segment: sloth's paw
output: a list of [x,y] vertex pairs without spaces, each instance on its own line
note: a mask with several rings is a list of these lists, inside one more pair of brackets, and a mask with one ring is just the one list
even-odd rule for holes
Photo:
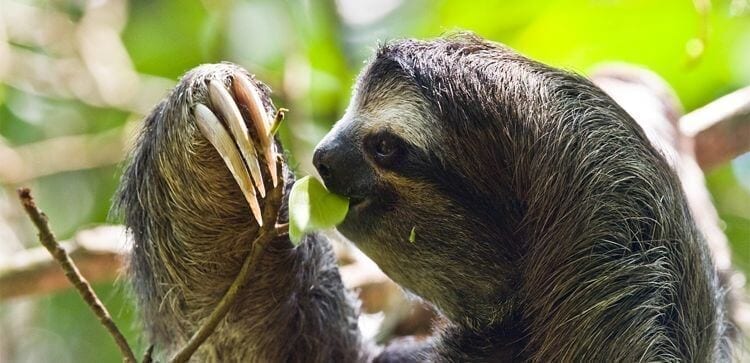
[[[273,138],[274,123],[278,121],[279,113],[275,118],[268,115],[262,103],[259,90],[244,74],[234,73],[231,77],[229,88],[220,80],[212,79],[208,80],[208,92],[210,104],[196,103],[193,108],[194,116],[200,130],[221,156],[243,193],[258,224],[262,226],[262,215],[258,198],[265,198],[267,186],[275,188],[278,184],[278,156]],[[266,176],[270,176],[270,184],[266,185],[263,178],[264,172]]]

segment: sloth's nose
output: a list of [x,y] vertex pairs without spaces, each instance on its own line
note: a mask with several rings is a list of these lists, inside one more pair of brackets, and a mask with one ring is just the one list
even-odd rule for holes
[[324,182],[331,178],[332,174],[331,169],[329,165],[329,159],[330,151],[323,148],[319,147],[315,149],[313,157],[313,164],[317,170]]
[[342,142],[337,138],[325,138],[316,148],[313,155],[313,163],[328,190],[337,194],[348,196],[353,186],[361,175],[359,170],[361,162],[357,161],[357,153],[352,150],[346,142]]
[[369,193],[374,176],[353,138],[339,133],[329,133],[317,146],[313,154],[313,163],[326,187],[330,192],[347,197],[361,196]]
[[335,181],[335,171],[334,150],[328,142],[317,146],[313,155],[313,163],[324,183],[328,189],[331,189]]

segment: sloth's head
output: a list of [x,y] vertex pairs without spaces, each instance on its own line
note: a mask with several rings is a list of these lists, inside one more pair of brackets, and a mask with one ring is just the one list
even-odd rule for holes
[[[609,98],[583,78],[533,62],[500,45],[463,34],[431,41],[404,40],[383,45],[359,77],[348,111],[316,148],[313,162],[329,190],[350,198],[350,211],[338,230],[366,253],[396,282],[430,301],[451,318],[473,325],[489,324],[513,309],[531,255],[548,246],[532,246],[540,224],[561,220],[550,213],[566,214],[562,208],[569,200],[554,199],[591,189],[577,184],[595,173],[595,160],[585,161],[590,149],[607,153],[610,138],[630,138],[625,147],[614,145],[611,158],[623,153],[642,154],[648,143],[632,120]],[[578,234],[573,224],[564,232]]]
[[347,112],[316,148],[313,162],[330,191],[350,197],[350,211],[338,230],[362,249],[390,276],[404,287],[433,302],[451,318],[471,316],[481,323],[503,314],[512,302],[506,301],[518,279],[517,262],[523,254],[523,238],[517,228],[523,215],[523,204],[514,186],[510,145],[505,143],[512,127],[526,127],[517,117],[529,115],[530,106],[529,91],[541,77],[531,74],[541,68],[505,48],[467,35],[425,42],[408,40],[383,45],[360,76]]

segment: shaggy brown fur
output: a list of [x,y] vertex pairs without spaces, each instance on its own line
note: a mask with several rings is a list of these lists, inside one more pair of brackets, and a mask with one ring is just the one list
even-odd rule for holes
[[[420,359],[459,361],[527,360],[532,361],[722,361],[728,359],[727,325],[723,297],[707,247],[692,218],[677,176],[648,140],[639,125],[608,96],[584,78],[531,61],[503,47],[468,35],[428,41],[399,41],[382,46],[361,77],[349,111],[317,148],[316,162],[329,189],[352,198],[356,203],[339,230],[372,258],[397,283],[434,304],[453,323]],[[406,239],[412,229],[417,232],[415,244]]]
[[[124,174],[116,203],[135,241],[129,267],[135,293],[146,330],[164,359],[182,346],[213,309],[237,274],[258,229],[242,193],[217,152],[200,133],[190,108],[198,102],[208,104],[206,81],[214,78],[226,84],[233,72],[247,73],[236,66],[221,64],[202,66],[186,74],[169,96],[147,117],[131,161]],[[282,361],[307,362],[356,361],[364,354],[359,339],[356,310],[343,288],[329,242],[313,233],[307,236],[303,244],[295,250],[287,238],[281,238],[270,244],[263,256],[258,274],[254,275],[242,291],[237,304],[195,357],[195,361],[232,362],[269,362]],[[256,82],[265,91],[264,100],[269,113],[273,110],[267,88]],[[294,177],[285,169],[289,187]],[[280,220],[287,219],[284,209]]]
[[[397,41],[382,46],[360,78],[349,111],[316,150],[315,162],[330,190],[350,197],[353,206],[339,230],[365,252],[397,283],[435,305],[446,318],[446,327],[432,339],[419,343],[406,341],[383,350],[376,361],[676,361],[703,362],[728,360],[729,346],[722,294],[707,248],[691,216],[677,177],[634,121],[607,95],[583,78],[533,62],[504,47],[470,36],[456,36],[430,41]],[[219,299],[236,273],[257,229],[237,185],[216,153],[195,128],[189,107],[206,99],[205,79],[211,76],[226,82],[232,65],[205,66],[189,73],[171,95],[150,114],[121,187],[118,202],[136,242],[130,265],[135,288],[149,333],[162,351],[171,352],[186,340]],[[262,271],[246,286],[241,301],[200,352],[200,361],[359,361],[374,356],[358,336],[355,312],[342,287],[327,240],[312,234],[295,250],[287,240],[278,240],[264,258]]]

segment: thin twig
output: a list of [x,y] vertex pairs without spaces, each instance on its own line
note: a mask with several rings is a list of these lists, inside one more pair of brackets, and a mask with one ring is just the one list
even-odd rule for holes
[[[262,255],[269,242],[278,237],[280,229],[275,226],[281,204],[284,185],[282,176],[280,182],[268,195],[263,213],[263,225],[257,238],[253,241],[251,249],[235,279],[225,294],[209,316],[180,351],[174,355],[170,362],[175,363],[187,362],[194,353],[213,332],[226,315],[238,296],[239,292],[256,270]],[[277,170],[283,170],[280,166]]]
[[194,353],[206,339],[210,336],[221,321],[226,315],[236,299],[240,290],[245,284],[254,271],[266,245],[276,236],[275,230],[265,231],[258,236],[253,243],[251,251],[246,258],[241,269],[233,282],[221,300],[204,323],[200,327],[183,348],[172,358],[171,362],[176,363],[187,362]]
[[276,112],[272,126],[271,126],[269,134],[272,136],[276,134],[281,124],[285,117],[285,113],[289,111],[288,109],[284,108],[279,108]]
[[84,300],[93,311],[102,325],[106,328],[115,341],[123,356],[123,361],[135,363],[137,362],[132,350],[124,337],[120,331],[116,326],[110,315],[87,281],[80,273],[77,267],[70,258],[65,250],[61,247],[49,226],[47,216],[38,209],[31,195],[30,189],[26,188],[22,188],[17,191],[24,209],[39,232],[38,236],[42,244],[52,255],[57,260],[64,271],[66,276],[78,291]]

